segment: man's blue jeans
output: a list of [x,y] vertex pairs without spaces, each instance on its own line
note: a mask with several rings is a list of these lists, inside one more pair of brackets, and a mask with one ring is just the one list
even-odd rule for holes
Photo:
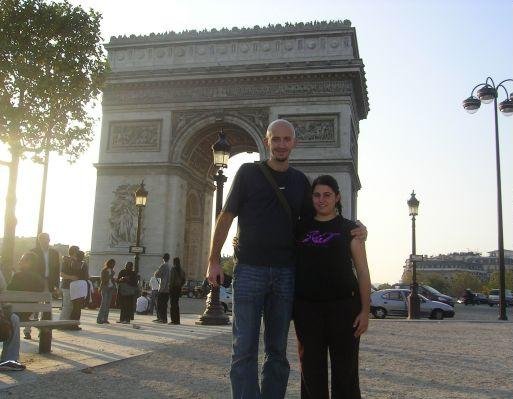
[[[286,351],[289,327],[292,313],[294,291],[295,267],[267,267],[239,264],[235,267],[233,282],[233,349],[230,375],[233,399],[265,399],[284,398],[287,386],[290,368],[286,355]],[[258,370],[258,351],[261,320],[262,314],[264,322],[264,337],[265,355],[262,370],[261,388],[259,387]]]

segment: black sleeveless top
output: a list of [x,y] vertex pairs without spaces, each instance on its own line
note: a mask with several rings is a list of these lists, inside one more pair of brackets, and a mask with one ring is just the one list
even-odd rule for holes
[[295,294],[297,298],[312,301],[327,301],[344,299],[356,296],[358,291],[358,283],[354,272],[350,248],[351,237],[350,231],[357,227],[356,223],[338,216],[328,221],[319,221],[312,219],[299,224],[297,234],[297,262]]

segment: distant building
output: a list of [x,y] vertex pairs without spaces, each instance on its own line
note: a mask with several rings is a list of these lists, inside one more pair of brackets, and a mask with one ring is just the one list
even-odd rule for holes
[[[455,274],[463,272],[469,273],[484,281],[488,281],[492,273],[499,270],[499,266],[498,251],[490,251],[487,256],[482,256],[482,254],[477,252],[457,252],[446,254],[441,254],[434,256],[425,256],[423,261],[416,263],[417,268],[417,272],[436,274],[447,280],[452,280]],[[513,270],[513,251],[509,250],[505,250],[505,266],[506,270]],[[403,279],[410,270],[410,265],[409,260],[406,260],[403,273]]]

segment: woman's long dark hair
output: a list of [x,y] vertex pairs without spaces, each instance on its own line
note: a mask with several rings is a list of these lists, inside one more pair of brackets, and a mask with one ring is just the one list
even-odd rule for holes
[[179,257],[175,257],[174,259],[173,257],[173,265],[179,269],[181,269],[181,263]]
[[[328,186],[334,191],[335,195],[341,194],[340,193],[340,192],[338,184],[336,180],[333,176],[329,175],[323,175],[319,176],[313,181],[312,186],[312,193],[313,191],[317,185],[324,185]],[[339,199],[335,205],[339,215],[342,215],[342,207],[341,203]]]
[[116,263],[114,259],[110,258],[112,259],[107,260],[104,264],[103,269],[112,268],[114,268],[115,264]]

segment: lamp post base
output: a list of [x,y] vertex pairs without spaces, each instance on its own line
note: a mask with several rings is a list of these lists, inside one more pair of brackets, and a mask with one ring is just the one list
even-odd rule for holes
[[230,324],[229,318],[225,313],[223,308],[220,303],[219,298],[219,286],[215,287],[212,287],[210,297],[207,301],[206,305],[206,309],[203,314],[195,323],[197,325],[226,325]]

